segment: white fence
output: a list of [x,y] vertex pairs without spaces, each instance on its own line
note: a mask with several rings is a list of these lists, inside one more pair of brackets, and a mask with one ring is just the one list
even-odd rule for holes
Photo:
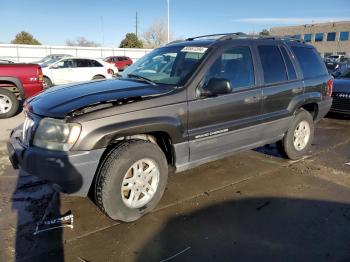
[[75,56],[83,57],[98,58],[104,58],[108,56],[127,56],[135,61],[149,52],[153,49],[143,49],[121,48],[92,47],[77,47],[67,46],[27,45],[5,44],[0,44],[0,59],[9,59],[15,62],[30,62],[37,61],[46,56],[52,54],[67,54]]

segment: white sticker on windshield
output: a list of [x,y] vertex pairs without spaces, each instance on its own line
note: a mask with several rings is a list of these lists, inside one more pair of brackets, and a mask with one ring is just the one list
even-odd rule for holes
[[181,52],[185,52],[200,53],[205,53],[208,48],[204,47],[193,47],[187,46],[189,47],[184,47],[181,51]]

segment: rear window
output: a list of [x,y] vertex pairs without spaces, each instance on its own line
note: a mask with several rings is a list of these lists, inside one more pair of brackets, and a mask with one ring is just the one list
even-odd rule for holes
[[288,80],[285,64],[279,49],[278,46],[259,46],[258,49],[263,69],[264,75],[264,82],[267,84],[275,83],[284,81]]
[[328,74],[327,70],[324,64],[321,60],[318,54],[314,48],[301,47],[295,46],[290,47],[293,51],[298,61],[302,71],[304,78],[310,78],[319,76],[326,75]]

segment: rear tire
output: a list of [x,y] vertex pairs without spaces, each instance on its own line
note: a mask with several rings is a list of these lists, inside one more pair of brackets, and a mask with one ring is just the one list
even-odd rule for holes
[[97,75],[93,77],[92,80],[98,80],[105,79],[105,77],[100,75]]
[[281,155],[290,159],[295,160],[299,159],[306,155],[310,150],[311,144],[313,140],[314,136],[314,123],[312,115],[304,109],[299,109],[296,113],[290,127],[286,133],[283,139],[276,143],[276,147]]
[[8,90],[4,89],[0,89],[0,119],[8,118],[13,116],[18,112],[19,108],[19,102],[15,94]]
[[95,187],[95,200],[97,205],[104,213],[112,219],[127,222],[134,221],[154,209],[160,200],[164,192],[167,183],[168,171],[168,166],[166,158],[161,149],[156,145],[150,142],[142,140],[130,140],[122,143],[108,154],[102,163],[97,175]]

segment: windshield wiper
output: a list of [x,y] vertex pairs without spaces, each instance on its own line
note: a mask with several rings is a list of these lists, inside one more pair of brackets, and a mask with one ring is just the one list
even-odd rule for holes
[[135,74],[127,74],[128,77],[132,78],[136,78],[144,81],[145,82],[146,82],[153,85],[157,85],[155,82],[149,79],[139,75]]

